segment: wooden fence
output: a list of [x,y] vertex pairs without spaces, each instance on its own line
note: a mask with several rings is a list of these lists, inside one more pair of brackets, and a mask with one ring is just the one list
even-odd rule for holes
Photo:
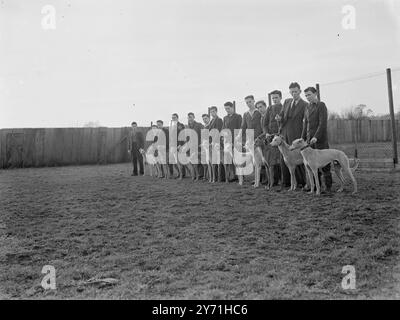
[[[101,128],[49,128],[27,129],[0,129],[0,168],[52,166],[61,165],[96,164],[117,163],[130,161],[127,151],[127,141],[126,137],[129,131],[129,127],[113,128],[99,127]],[[328,127],[329,142],[333,144],[352,143],[357,139],[358,142],[374,142],[391,141],[391,120],[328,120]],[[140,127],[144,137],[149,128]],[[398,141],[400,141],[399,129],[397,131]],[[399,120],[396,127],[399,128]]]

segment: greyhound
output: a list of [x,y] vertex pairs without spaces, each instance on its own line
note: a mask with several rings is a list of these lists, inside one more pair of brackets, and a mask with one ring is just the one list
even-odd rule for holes
[[[243,185],[244,180],[244,176],[240,173],[240,168],[244,166],[247,163],[252,163],[254,166],[254,155],[251,151],[241,152],[241,156],[243,160],[242,164],[237,163],[233,154],[233,150],[232,145],[231,143],[225,143],[224,148],[224,152],[231,156],[232,160],[233,158],[233,163],[235,167],[235,170],[237,174],[239,182],[239,185]],[[246,142],[245,147],[246,150],[251,150],[249,143],[250,142]]]
[[192,153],[189,159],[189,163],[187,165],[188,170],[192,178],[192,180],[197,181],[199,180],[198,160],[198,154]]
[[[171,148],[170,146],[170,153],[173,155],[175,162],[176,163],[172,165],[177,169],[179,181],[183,179],[183,167],[181,163],[179,161],[178,157],[178,153],[180,149],[180,146],[176,147],[172,146]],[[171,178],[173,178],[172,176]]]
[[289,170],[291,179],[291,186],[289,191],[293,191],[296,190],[297,184],[295,173],[296,166],[303,164],[303,158],[299,150],[290,150],[290,146],[285,142],[283,137],[279,135],[275,135],[270,145],[273,146],[277,146],[279,150],[283,157],[285,163]]
[[[150,176],[153,177],[158,177],[160,172],[159,166],[158,166],[156,158],[154,155],[154,147],[153,149],[150,145],[146,152],[144,149],[140,148],[139,151],[141,154],[144,160],[145,165],[147,164],[148,167],[150,172]],[[156,172],[154,176],[154,168]]]
[[[216,169],[214,165],[213,167],[211,155],[213,150],[212,151],[213,147],[215,150],[216,146],[212,144],[210,145],[209,141],[205,140],[204,140],[201,145],[202,150],[204,150],[206,160],[206,164],[204,176],[204,180],[206,180],[207,178],[206,177],[207,175],[208,174],[208,180],[211,184],[216,182]],[[206,175],[206,170],[207,172],[207,174]]]
[[358,158],[354,167],[350,169],[349,160],[343,151],[335,149],[324,149],[320,150],[311,148],[307,142],[300,138],[293,141],[290,150],[299,150],[303,158],[304,163],[306,167],[311,186],[311,191],[308,193],[313,193],[314,189],[314,179],[316,186],[316,194],[320,195],[320,185],[318,177],[318,169],[323,167],[332,162],[334,163],[334,170],[340,181],[341,185],[337,192],[343,192],[345,180],[341,168],[349,175],[353,183],[354,188],[352,194],[357,193],[357,183],[352,173],[357,169],[359,162]]

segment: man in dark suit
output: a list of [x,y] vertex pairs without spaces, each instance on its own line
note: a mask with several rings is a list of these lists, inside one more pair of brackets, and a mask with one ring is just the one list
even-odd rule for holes
[[[179,122],[179,117],[177,113],[173,113],[171,119],[171,123],[169,131],[169,135],[171,135],[175,130],[176,134],[176,137],[177,147],[181,146],[185,144],[185,141],[180,141],[178,140],[179,134],[184,128],[185,130],[185,126],[183,123]],[[169,169],[170,173],[169,177],[172,178],[173,176],[173,170],[174,164],[169,164]],[[182,169],[182,177],[186,176],[185,175],[185,171],[183,167]],[[171,147],[170,145],[167,146]]]
[[[324,102],[318,100],[317,91],[314,87],[305,88],[305,95],[309,103],[305,111],[304,118],[304,122],[302,134],[302,138],[308,142],[313,149],[329,149],[327,129],[327,123],[328,115],[327,108]],[[331,191],[332,182],[331,165],[329,164],[322,168],[322,174],[324,175],[324,179],[327,193]],[[321,172],[318,170],[318,179],[321,180]]]
[[[293,98],[285,99],[281,113],[275,117],[280,124],[279,131],[289,145],[296,139],[301,138],[303,127],[303,121],[305,109],[307,104],[300,96],[301,92],[300,85],[296,82],[290,84],[289,89]],[[304,187],[306,184],[306,174],[304,164],[297,166],[295,173],[297,184]],[[282,185],[282,187],[290,187],[290,174],[288,169],[284,162],[283,157],[281,157]]]
[[[273,90],[270,94],[272,102],[272,105],[268,106],[266,111],[265,120],[263,128],[263,132],[267,134],[274,134],[278,133],[279,129],[279,124],[276,120],[276,115],[280,114],[283,107],[281,103],[282,95],[281,91],[277,90]],[[270,163],[274,163],[274,185],[278,185],[280,179],[282,175],[281,172],[281,155],[278,148],[275,147],[270,150],[270,160],[269,158]]]
[[223,125],[222,129],[229,129],[231,132],[232,139],[232,143],[234,139],[234,131],[235,129],[239,129],[241,128],[242,120],[242,116],[236,113],[232,102],[226,102],[224,105],[225,110],[227,114],[223,119]]
[[[211,120],[208,128],[211,132],[212,129],[216,129],[220,132],[222,129],[223,125],[223,121],[218,115],[218,110],[216,106],[212,106],[210,109]],[[219,164],[214,164],[218,177],[217,176],[218,181],[222,181],[223,178],[224,180],[223,167],[222,163]],[[223,161],[223,158],[219,160]]]
[[144,175],[144,171],[143,158],[139,150],[144,148],[144,139],[143,135],[139,130],[138,132],[137,123],[132,121],[131,125],[131,129],[128,136],[128,151],[131,155],[133,168],[132,176],[137,176],[138,174],[138,161],[139,163],[139,171],[140,175]]
[[210,109],[211,120],[209,126],[209,130],[216,129],[219,131],[221,131],[223,126],[223,121],[218,115],[218,110],[216,106],[212,106]]
[[164,161],[165,161],[161,166],[161,178],[167,175],[166,168],[165,164],[168,164],[168,160],[169,142],[169,134],[168,129],[164,127],[164,124],[162,120],[157,120],[156,125],[157,123],[157,128],[162,130],[164,132],[165,136],[165,157]]
[[[196,164],[197,169],[199,174],[198,178],[202,178],[203,176],[203,167],[201,164],[201,150],[200,146],[201,140],[201,130],[205,127],[200,123],[196,121],[195,120],[195,116],[193,112],[189,112],[188,115],[188,128],[189,128],[195,131],[197,135],[197,140],[196,144],[198,147],[198,164]],[[189,137],[186,139],[189,140]],[[197,176],[196,179],[197,181]]]
[[[234,141],[234,130],[237,129],[241,129],[242,119],[241,115],[237,114],[234,109],[234,106],[232,102],[226,102],[224,105],[225,110],[227,114],[223,119],[223,125],[222,129],[226,129],[230,130],[231,134],[231,141],[233,147]],[[229,173],[229,171],[235,174],[235,176],[228,182],[236,181],[237,177],[235,173],[235,167],[233,163],[230,164],[226,164],[227,172],[224,173],[227,174]],[[233,148],[232,150],[232,155],[233,153]],[[228,178],[229,180],[229,175]]]

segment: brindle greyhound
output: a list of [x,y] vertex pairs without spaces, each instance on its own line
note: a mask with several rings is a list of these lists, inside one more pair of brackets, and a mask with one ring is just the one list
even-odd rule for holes
[[272,150],[273,146],[269,145],[272,140],[272,135],[265,135],[263,134],[255,139],[254,146],[254,150],[255,154],[254,157],[256,165],[260,167],[260,170],[257,171],[258,175],[255,178],[255,183],[257,187],[260,182],[260,177],[261,169],[263,165],[265,165],[268,184],[265,189],[270,190],[273,186],[274,169],[273,164],[269,163],[268,164],[269,154]]

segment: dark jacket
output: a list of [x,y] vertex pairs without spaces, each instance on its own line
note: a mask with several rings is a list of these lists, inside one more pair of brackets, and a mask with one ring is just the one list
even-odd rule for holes
[[[189,128],[195,131],[197,135],[198,143],[196,144],[199,144],[201,139],[201,131],[204,127],[201,123],[194,121],[192,124],[188,123],[188,128]],[[187,137],[187,142],[189,139],[189,137]]]
[[262,120],[262,123],[263,133],[275,134],[278,133],[279,127],[278,123],[275,118],[275,117],[281,113],[283,107],[280,103],[276,105],[272,105],[268,107],[265,115]]
[[242,116],[236,113],[231,114],[233,115],[226,115],[223,119],[223,125],[222,129],[228,129],[231,131],[232,137],[232,142],[234,139],[234,131],[235,129],[239,129],[241,128],[242,120]]
[[135,135],[134,135],[132,130],[130,130],[128,136],[128,150],[135,151],[140,150],[138,149],[144,148],[144,138],[142,132],[137,130]]
[[261,113],[256,109],[253,114],[252,116],[249,111],[246,111],[243,116],[241,128],[242,130],[242,134],[245,135],[245,130],[248,129],[253,129],[254,131],[254,138],[258,137],[263,131],[262,132],[261,121]]
[[219,131],[221,131],[223,126],[223,122],[222,119],[217,116],[216,118],[212,118],[208,127],[209,130],[216,129]]
[[318,139],[315,145],[316,149],[325,149],[329,148],[328,140],[327,125],[328,114],[327,113],[327,108],[324,102],[320,101],[316,103],[311,103],[307,105],[304,115],[303,129],[302,134],[302,139],[309,141],[314,137]]
[[307,104],[304,100],[300,99],[294,107],[290,107],[292,106],[293,99],[291,98],[285,100],[282,110],[280,114],[281,118],[280,127],[280,132],[285,139],[287,143],[291,144],[293,140],[301,138],[303,127],[303,121],[305,109]]

